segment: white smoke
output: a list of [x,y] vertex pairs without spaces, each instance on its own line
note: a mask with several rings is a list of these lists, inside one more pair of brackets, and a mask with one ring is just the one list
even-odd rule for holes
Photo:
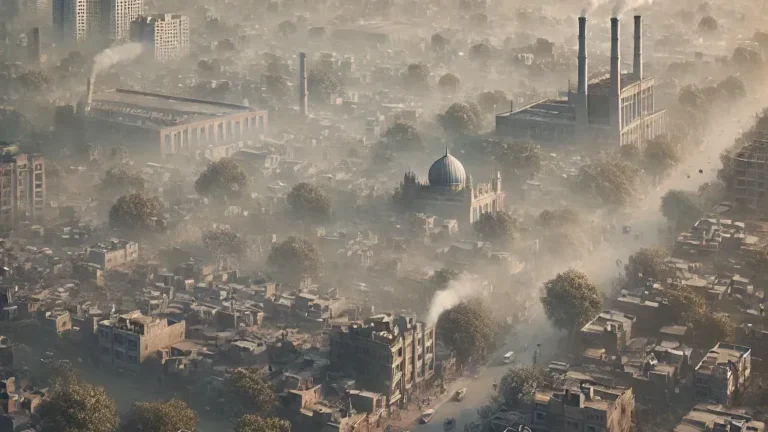
[[582,16],[586,16],[599,7],[608,4],[613,4],[612,13],[612,17],[621,17],[622,14],[628,10],[638,8],[644,6],[649,6],[653,4],[654,0],[587,0],[587,3],[582,10]]
[[93,80],[100,73],[108,69],[114,65],[120,63],[128,62],[133,60],[141,54],[143,50],[143,45],[139,43],[134,42],[108,48],[98,54],[94,58],[94,62],[91,77]]
[[425,322],[428,325],[434,325],[443,313],[464,301],[474,298],[485,293],[486,286],[483,281],[464,272],[455,280],[449,283],[446,289],[439,291],[433,296]]

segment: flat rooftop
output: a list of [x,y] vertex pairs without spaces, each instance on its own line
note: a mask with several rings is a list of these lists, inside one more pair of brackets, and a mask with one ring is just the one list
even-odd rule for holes
[[91,117],[107,118],[111,120],[121,121],[147,127],[155,126],[160,127],[169,126],[197,121],[204,119],[251,111],[256,111],[246,106],[159,94],[123,89],[115,89],[96,93],[92,97],[91,109],[88,114]]
[[[607,95],[610,90],[610,76],[608,75],[595,80],[588,83],[588,88],[587,90],[588,94],[603,95]],[[621,90],[638,82],[631,73],[622,73],[621,78]],[[653,78],[643,78],[643,81],[651,80]]]
[[498,114],[497,117],[509,117],[517,119],[568,124],[574,123],[576,119],[573,107],[569,105],[568,100],[548,99],[533,104],[516,111]]

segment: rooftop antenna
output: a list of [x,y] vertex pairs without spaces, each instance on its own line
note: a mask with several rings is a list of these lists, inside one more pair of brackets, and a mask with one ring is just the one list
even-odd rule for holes
[[446,145],[446,151],[445,155],[448,156],[449,154],[449,148],[447,144]]

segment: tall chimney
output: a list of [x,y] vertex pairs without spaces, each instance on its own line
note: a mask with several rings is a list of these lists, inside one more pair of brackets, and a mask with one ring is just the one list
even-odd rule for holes
[[611,127],[615,128],[615,131],[620,134],[621,126],[620,94],[621,90],[620,50],[619,45],[619,19],[615,17],[611,19],[611,46],[610,69],[609,111],[609,122]]
[[94,78],[90,75],[87,81],[87,85],[85,98],[84,113],[88,113],[91,107],[93,94]]
[[308,114],[307,73],[306,66],[306,54],[300,51],[299,56],[299,98],[300,112],[302,117],[306,117]]
[[634,53],[633,72],[633,76],[636,81],[639,81],[643,79],[642,36],[642,18],[639,14],[634,17]]
[[586,30],[587,18],[583,16],[579,17],[578,56],[578,83],[577,92],[582,95],[587,93],[587,53]]

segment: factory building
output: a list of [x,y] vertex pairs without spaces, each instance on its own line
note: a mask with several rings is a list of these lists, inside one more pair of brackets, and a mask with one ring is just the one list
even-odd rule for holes
[[138,91],[119,89],[92,94],[92,84],[89,80],[87,95],[77,110],[84,118],[86,136],[89,142],[96,144],[104,142],[114,145],[122,145],[132,152],[153,156],[167,157],[177,155],[214,160],[231,156],[247,141],[258,137],[267,129],[267,112],[239,105],[157,94]]
[[578,79],[576,89],[568,89],[567,98],[543,100],[517,110],[496,115],[496,134],[503,137],[530,139],[543,145],[550,145],[573,139],[591,142],[599,141],[638,145],[665,132],[665,111],[656,107],[654,101],[654,79],[643,76],[642,37],[642,17],[634,16],[634,55],[632,73],[621,72],[619,18],[611,18],[611,54],[609,75],[588,81],[587,64],[586,17],[579,17]]
[[163,61],[179,59],[189,54],[189,18],[181,15],[163,14],[158,14],[150,16],[141,16],[131,23],[131,40],[149,46],[149,51],[153,53],[155,60]]

